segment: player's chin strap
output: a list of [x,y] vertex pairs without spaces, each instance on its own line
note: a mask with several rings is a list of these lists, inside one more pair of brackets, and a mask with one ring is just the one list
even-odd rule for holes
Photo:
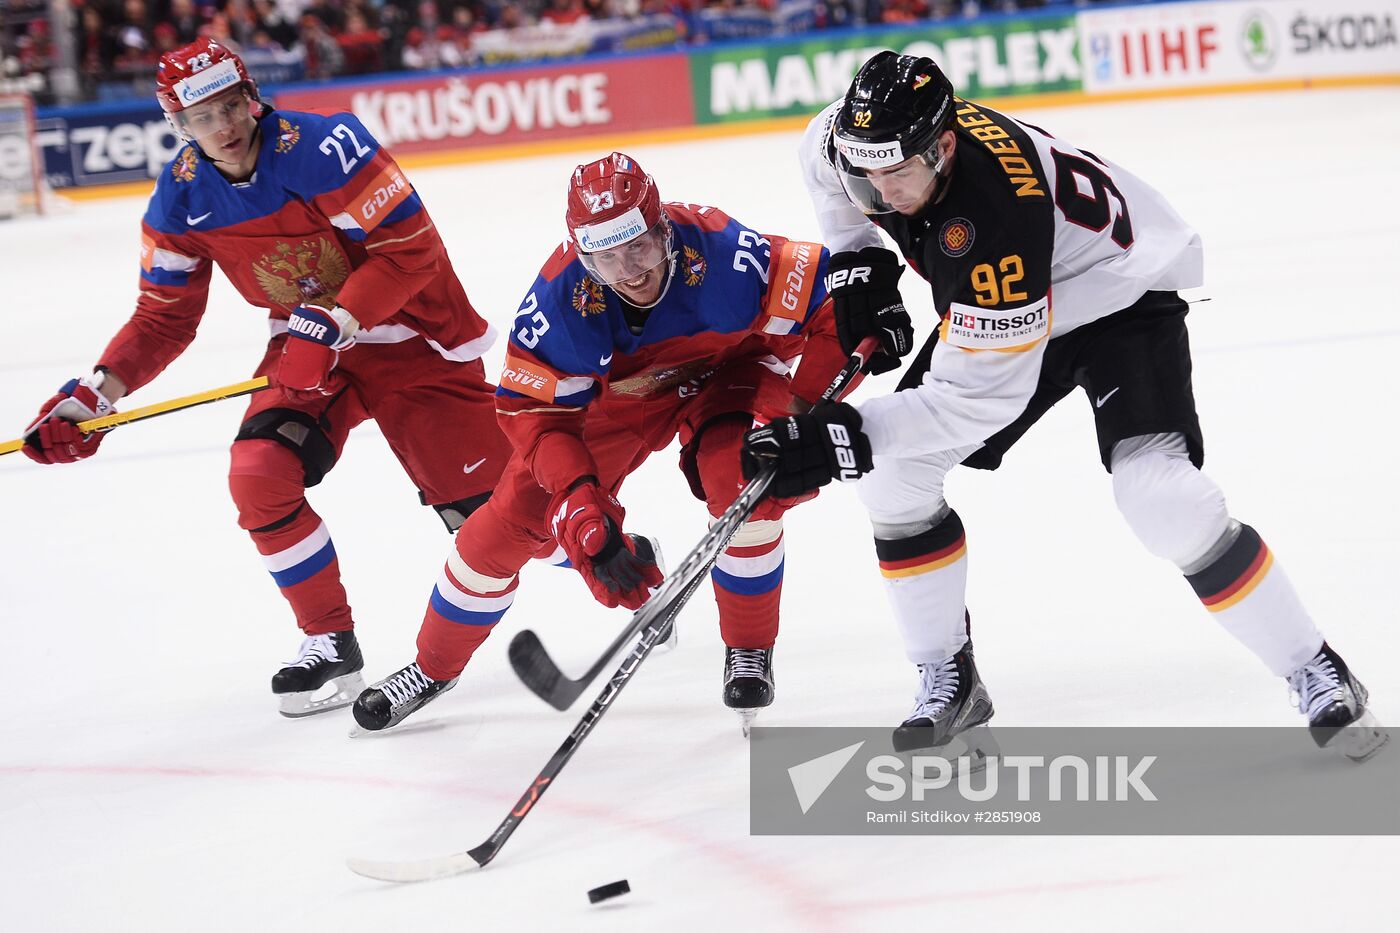
[[[649,310],[659,304],[667,294],[675,277],[675,272],[679,251],[670,249],[667,256],[667,275],[666,280],[660,292],[655,300],[646,304],[637,304],[628,299],[626,303],[639,310]],[[668,243],[674,244],[674,229],[669,219],[663,212],[668,231]]]
[[928,203],[937,204],[947,192],[951,176],[952,166],[955,150],[951,150],[947,155],[938,156],[931,168],[934,173],[933,187]]
[[628,299],[628,303],[639,310],[649,310],[659,304],[668,292],[675,277],[675,270],[678,252],[673,251],[668,254],[667,265],[667,275],[666,280],[657,298],[652,302],[645,304],[635,304]]

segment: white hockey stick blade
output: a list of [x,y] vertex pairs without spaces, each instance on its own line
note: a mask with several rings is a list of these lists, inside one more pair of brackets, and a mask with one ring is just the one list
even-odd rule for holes
[[481,867],[467,852],[454,855],[427,859],[400,861],[388,861],[354,858],[347,859],[347,866],[356,874],[376,880],[398,883],[411,883],[429,881],[454,876]]

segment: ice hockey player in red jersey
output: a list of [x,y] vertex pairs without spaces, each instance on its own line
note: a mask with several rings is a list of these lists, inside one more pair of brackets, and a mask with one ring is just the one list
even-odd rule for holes
[[[120,398],[150,382],[190,344],[205,310],[213,265],[218,265],[246,302],[267,310],[272,335],[256,373],[269,376],[273,386],[253,396],[231,449],[230,488],[239,516],[305,635],[299,651],[271,680],[282,714],[296,716],[349,704],[363,687],[362,660],[330,533],[304,496],[335,465],[351,428],[373,418],[426,503],[438,511],[451,531],[490,495],[510,450],[495,420],[493,392],[479,357],[495,335],[470,304],[421,199],[393,160],[353,115],[276,111],[262,101],[238,56],[213,40],[202,39],[160,58],[156,97],[184,145],[159,177],[142,224],[140,287],[135,314],[108,344],[92,374],[72,380],[46,402],[26,432],[26,454],[40,463],[69,463],[95,454],[104,434],[80,435],[74,423],[110,411]],[[329,681],[335,688],[329,697],[316,697]]]
[[1092,404],[1099,450],[1119,509],[1147,550],[1177,566],[1208,611],[1275,674],[1286,678],[1316,742],[1361,760],[1387,740],[1366,707],[1367,691],[1317,629],[1267,545],[1254,529],[1231,516],[1220,488],[1200,471],[1204,448],[1194,400],[1182,289],[1203,282],[1200,238],[1155,190],[1120,167],[1038,128],[955,96],[950,82],[932,60],[882,52],[863,65],[846,95],[813,119],[801,145],[805,176],[832,257],[828,281],[843,347],[880,334],[886,370],[912,348],[911,322],[896,285],[903,267],[877,234],[883,229],[918,275],[929,281],[940,323],[893,394],[775,422],[745,439],[746,473],[767,457],[778,463],[777,493],[795,495],[834,479],[854,480],[873,523],[880,572],[909,657],[921,670],[921,685],[913,710],[894,738],[903,748],[939,744],[990,719],[994,708],[974,663],[964,604],[968,562],[962,524],[943,496],[944,476],[957,464],[988,470],[1056,403],[1079,386]]
[[[353,707],[356,720],[367,730],[388,728],[451,686],[514,599],[519,569],[536,553],[558,544],[599,601],[637,608],[661,579],[650,540],[625,533],[619,487],[650,453],[681,439],[681,467],[693,494],[718,516],[741,491],[738,445],[755,420],[809,407],[843,363],[822,281],[827,255],[823,246],[755,233],[716,208],[662,202],[655,183],[630,156],[615,153],[574,171],[567,196],[568,239],[547,261],[516,314],[497,399],[501,422],[516,451],[495,494],[460,530],[427,609],[414,662],[365,692]],[[793,499],[768,500],[739,531],[711,572],[725,645],[724,702],[748,714],[773,702],[772,650],[777,635],[784,556],[782,515]],[[787,364],[800,354],[803,364],[790,380]]]

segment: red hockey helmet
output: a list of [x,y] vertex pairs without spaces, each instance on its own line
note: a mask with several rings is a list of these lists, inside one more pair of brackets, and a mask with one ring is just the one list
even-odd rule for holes
[[566,220],[571,237],[584,265],[595,278],[607,285],[639,278],[659,265],[672,262],[672,229],[663,209],[655,181],[632,159],[621,152],[613,152],[609,157],[576,168],[571,178],[567,197]]
[[[240,57],[228,48],[209,38],[201,38],[192,43],[164,54],[159,61],[157,75],[157,99],[169,122],[181,139],[192,141],[222,129],[229,121],[240,117],[239,97],[228,95],[221,107],[199,107],[206,102],[233,89],[242,89],[247,100],[254,102],[258,100],[256,83],[249,75]],[[191,120],[190,108],[196,109],[200,119]]]

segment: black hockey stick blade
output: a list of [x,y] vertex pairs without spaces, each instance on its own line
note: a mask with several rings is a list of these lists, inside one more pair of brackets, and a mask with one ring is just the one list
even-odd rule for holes
[[352,858],[347,860],[348,867],[357,874],[377,880],[399,883],[428,881],[457,875],[485,865],[491,861],[559,774],[629,681],[664,633],[670,620],[694,591],[694,586],[675,600],[673,612],[649,625],[587,711],[551,757],[523,795],[485,842],[466,852],[442,857],[405,861],[392,861]]
[[[773,477],[772,471],[765,471],[754,478],[712,527],[710,532],[648,601],[634,615],[630,622],[580,678],[569,678],[559,667],[532,629],[521,630],[511,641],[508,652],[510,664],[526,687],[558,711],[568,709],[598,676],[620,649],[682,592],[689,594],[698,583],[693,577],[708,572],[724,545],[762,499]],[[878,346],[877,337],[867,337],[855,350],[821,395],[818,404],[836,399],[855,377]],[[718,548],[713,546],[726,529],[731,529]]]
[[[509,644],[508,653],[509,662],[519,678],[530,690],[557,710],[566,710],[580,695],[592,678],[587,676],[579,680],[569,679],[555,664],[536,633],[528,628],[516,633]],[[604,662],[615,654],[617,648],[611,648],[603,657]]]

